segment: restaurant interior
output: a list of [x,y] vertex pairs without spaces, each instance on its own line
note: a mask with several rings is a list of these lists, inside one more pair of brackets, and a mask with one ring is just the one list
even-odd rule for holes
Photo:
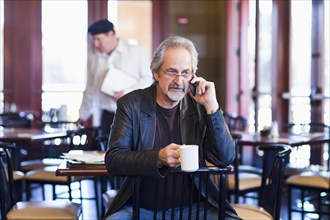
[[[88,26],[97,20],[107,18],[114,24],[117,36],[144,48],[150,59],[157,46],[169,36],[183,36],[193,41],[199,54],[197,75],[215,83],[217,99],[236,146],[236,158],[231,166],[212,170],[208,169],[208,173],[225,193],[225,197],[243,219],[256,219],[261,208],[266,211],[260,219],[325,219],[330,219],[330,74],[330,1],[324,0],[108,0],[73,0],[59,1],[37,0],[0,0],[0,171],[8,169],[13,182],[7,188],[1,187],[1,210],[0,219],[23,218],[32,214],[36,204],[52,207],[50,216],[83,219],[102,219],[121,186],[123,178],[108,176],[102,159],[107,148],[108,135],[101,135],[99,120],[100,114],[97,108],[85,127],[75,124],[79,117],[79,110],[87,80],[87,58],[94,50],[92,40],[87,31]],[[10,208],[27,206],[28,200],[31,213],[26,210],[15,213]],[[5,205],[6,195],[10,197],[11,205]],[[70,217],[63,215],[67,209],[72,212]],[[94,161],[89,169],[85,164],[90,164],[87,159]]]

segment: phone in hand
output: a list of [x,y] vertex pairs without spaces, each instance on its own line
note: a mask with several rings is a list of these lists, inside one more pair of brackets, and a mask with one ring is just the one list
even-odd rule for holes
[[198,82],[194,82],[196,83],[190,84],[190,91],[191,91],[193,96],[195,96],[197,94],[198,86]]

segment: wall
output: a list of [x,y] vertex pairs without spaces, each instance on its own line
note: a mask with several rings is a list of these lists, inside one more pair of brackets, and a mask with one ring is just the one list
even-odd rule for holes
[[[210,81],[215,82],[217,91],[218,101],[222,108],[225,104],[225,82],[226,59],[225,60],[226,52],[225,42],[226,38],[226,1],[203,0],[205,1],[197,0],[192,0],[188,1],[180,0],[173,0],[169,2],[169,31],[170,35],[180,35],[189,38],[196,44],[197,51],[199,52],[199,68],[197,72],[198,75]],[[176,21],[180,16],[188,19],[188,24],[180,24]]]

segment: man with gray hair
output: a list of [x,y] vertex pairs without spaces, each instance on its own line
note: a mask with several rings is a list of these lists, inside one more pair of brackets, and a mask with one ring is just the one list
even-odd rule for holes
[[[151,68],[155,82],[148,88],[133,91],[119,99],[117,103],[118,106],[110,136],[108,150],[105,157],[105,164],[109,174],[113,176],[144,176],[139,188],[140,200],[140,219],[149,219],[153,214],[153,206],[164,200],[169,209],[172,201],[180,201],[179,196],[188,189],[193,188],[192,202],[197,202],[198,188],[192,183],[190,175],[186,175],[179,180],[187,184],[183,187],[181,183],[176,185],[178,194],[171,198],[159,196],[158,201],[153,201],[153,196],[156,185],[154,177],[163,177],[168,168],[180,166],[179,147],[184,144],[191,144],[198,145],[200,149],[199,160],[199,166],[206,166],[206,160],[218,166],[226,166],[232,163],[235,157],[235,151],[234,142],[225,123],[216,95],[214,83],[196,76],[198,61],[198,54],[193,43],[187,39],[179,36],[168,38],[159,45],[152,59]],[[119,192],[113,201],[107,213],[106,219],[132,219],[132,178],[126,178]],[[218,213],[217,201],[203,200],[201,201],[208,204],[208,219],[215,219]],[[226,219],[240,219],[227,201],[226,205]],[[191,200],[190,195],[184,193],[183,201],[186,205]],[[196,95],[190,89],[191,84],[198,84]],[[208,192],[218,192],[218,188],[214,183]],[[188,219],[188,207],[183,212],[183,219]],[[170,190],[172,186],[168,180],[166,187]],[[196,209],[192,214],[192,218],[196,219]],[[166,215],[170,215],[170,211]]]

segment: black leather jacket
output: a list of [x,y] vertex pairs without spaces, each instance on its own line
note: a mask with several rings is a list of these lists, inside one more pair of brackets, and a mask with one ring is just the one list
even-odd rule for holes
[[[156,127],[156,83],[148,88],[131,92],[118,100],[117,105],[118,106],[113,124],[111,130],[109,142],[109,147],[105,157],[106,167],[110,175],[129,176],[149,176],[162,175],[157,166],[158,154],[159,150],[153,150]],[[187,144],[196,144],[200,146],[200,166],[206,166],[205,160],[220,166],[227,166],[233,162],[235,155],[235,151],[234,142],[225,123],[221,110],[207,116],[204,107],[198,104],[187,94],[180,103],[180,126],[182,139],[182,143]],[[132,195],[133,191],[132,178],[127,178],[124,182],[121,188],[108,211],[106,216],[115,212],[127,202]],[[217,206],[218,194],[216,185],[212,183],[209,187],[209,194],[215,197],[209,197],[209,203]],[[227,210],[234,212],[228,203]]]

